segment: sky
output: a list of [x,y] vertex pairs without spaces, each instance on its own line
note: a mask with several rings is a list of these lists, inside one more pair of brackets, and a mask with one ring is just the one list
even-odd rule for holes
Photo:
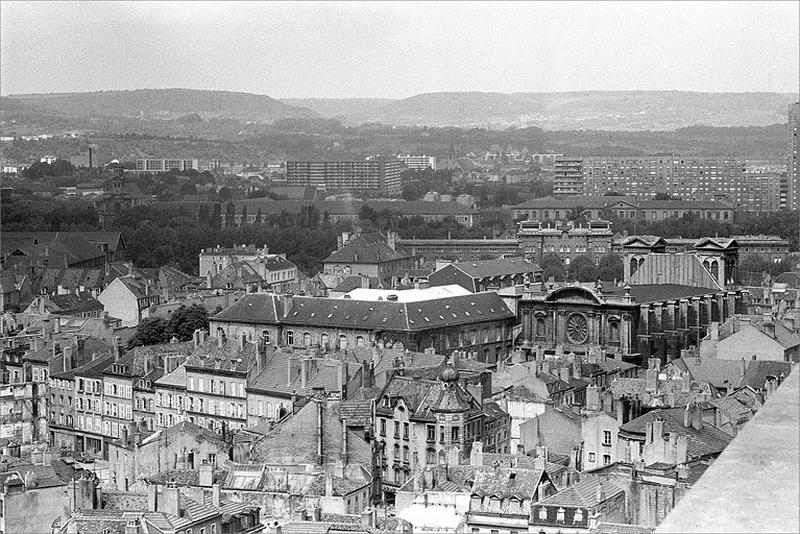
[[800,2],[509,2],[452,2],[430,3],[402,2],[24,2],[0,1],[0,94],[64,92],[173,87],[249,92],[280,98],[339,97],[403,98],[421,93],[447,91],[536,92],[604,90],[680,90],[718,92],[797,92],[800,78]]

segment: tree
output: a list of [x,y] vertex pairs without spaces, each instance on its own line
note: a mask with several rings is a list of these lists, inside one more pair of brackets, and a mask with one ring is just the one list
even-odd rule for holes
[[582,282],[589,282],[596,281],[598,277],[598,270],[589,256],[585,255],[581,255],[574,259],[569,266],[569,274],[572,279]]
[[561,281],[565,279],[566,275],[566,271],[563,262],[559,256],[551,253],[543,256],[540,266],[543,270],[542,275],[543,280],[548,281],[551,277],[556,281]]
[[182,306],[173,313],[166,328],[166,337],[170,338],[174,336],[180,341],[187,341],[192,339],[194,331],[198,329],[207,330],[208,326],[208,312],[204,307],[193,303],[190,307]]
[[622,280],[624,276],[624,269],[622,257],[616,254],[610,252],[601,258],[598,267],[598,278],[605,281]]
[[128,342],[128,347],[132,348],[137,346],[157,344],[166,342],[169,338],[167,335],[167,321],[163,318],[157,317],[146,318],[141,320],[136,330],[134,337]]

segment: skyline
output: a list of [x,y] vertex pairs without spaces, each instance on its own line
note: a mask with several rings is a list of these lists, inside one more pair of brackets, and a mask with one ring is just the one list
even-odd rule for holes
[[[797,3],[790,2],[764,3],[511,3],[489,4],[463,3],[188,3],[73,2],[55,3],[3,2],[0,9],[0,94],[126,90],[146,88],[182,88],[257,93],[277,98],[404,98],[428,92],[563,92],[618,91],[770,92],[797,94],[800,62]],[[36,39],[30,39],[30,27],[40,29]],[[717,21],[712,29],[707,20]]]

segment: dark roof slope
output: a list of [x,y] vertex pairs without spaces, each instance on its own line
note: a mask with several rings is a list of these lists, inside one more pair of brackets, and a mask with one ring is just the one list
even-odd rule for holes
[[269,324],[279,324],[282,313],[282,305],[280,297],[274,294],[247,294],[238,301],[224,309],[210,319],[214,320],[246,323]]
[[352,239],[340,249],[331,253],[324,261],[324,263],[353,263],[368,264],[383,263],[400,260],[410,257],[404,253],[393,250],[388,244],[383,236],[378,233],[370,233],[368,234],[362,234]]
[[396,331],[418,331],[435,328],[513,318],[514,314],[508,308],[500,296],[492,292],[485,292],[469,295],[455,296],[417,302],[379,301],[360,301],[348,299],[339,299],[304,297],[296,297],[283,320],[284,324],[301,326],[312,324],[318,327],[374,329]]

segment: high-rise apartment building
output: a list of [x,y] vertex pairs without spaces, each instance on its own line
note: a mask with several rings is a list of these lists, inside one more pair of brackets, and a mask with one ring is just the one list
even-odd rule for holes
[[287,161],[286,166],[287,185],[319,187],[330,191],[359,193],[363,192],[393,195],[400,194],[402,187],[400,174],[402,169],[402,162],[394,158],[389,159],[376,158],[364,161]]
[[715,157],[671,156],[604,156],[583,158],[584,182],[584,193],[594,195],[601,195],[610,192],[633,196],[643,200],[653,198],[658,193],[669,194],[687,200],[711,200],[717,198],[726,198],[735,205],[739,205],[745,192],[744,181],[745,162],[733,158]]
[[559,156],[555,158],[554,170],[553,195],[581,195],[584,191],[584,185],[583,158],[574,156]]
[[199,163],[197,159],[136,159],[136,172],[143,173],[166,172],[171,170],[184,171],[192,169],[199,170]]
[[788,119],[789,131],[789,149],[787,165],[787,177],[789,209],[798,209],[798,195],[800,187],[798,183],[798,123],[800,123],[800,102],[796,102],[789,107]]
[[419,155],[409,154],[398,154],[397,159],[403,162],[406,166],[408,168],[412,170],[422,170],[429,169],[436,170],[437,166],[436,157],[423,154]]

